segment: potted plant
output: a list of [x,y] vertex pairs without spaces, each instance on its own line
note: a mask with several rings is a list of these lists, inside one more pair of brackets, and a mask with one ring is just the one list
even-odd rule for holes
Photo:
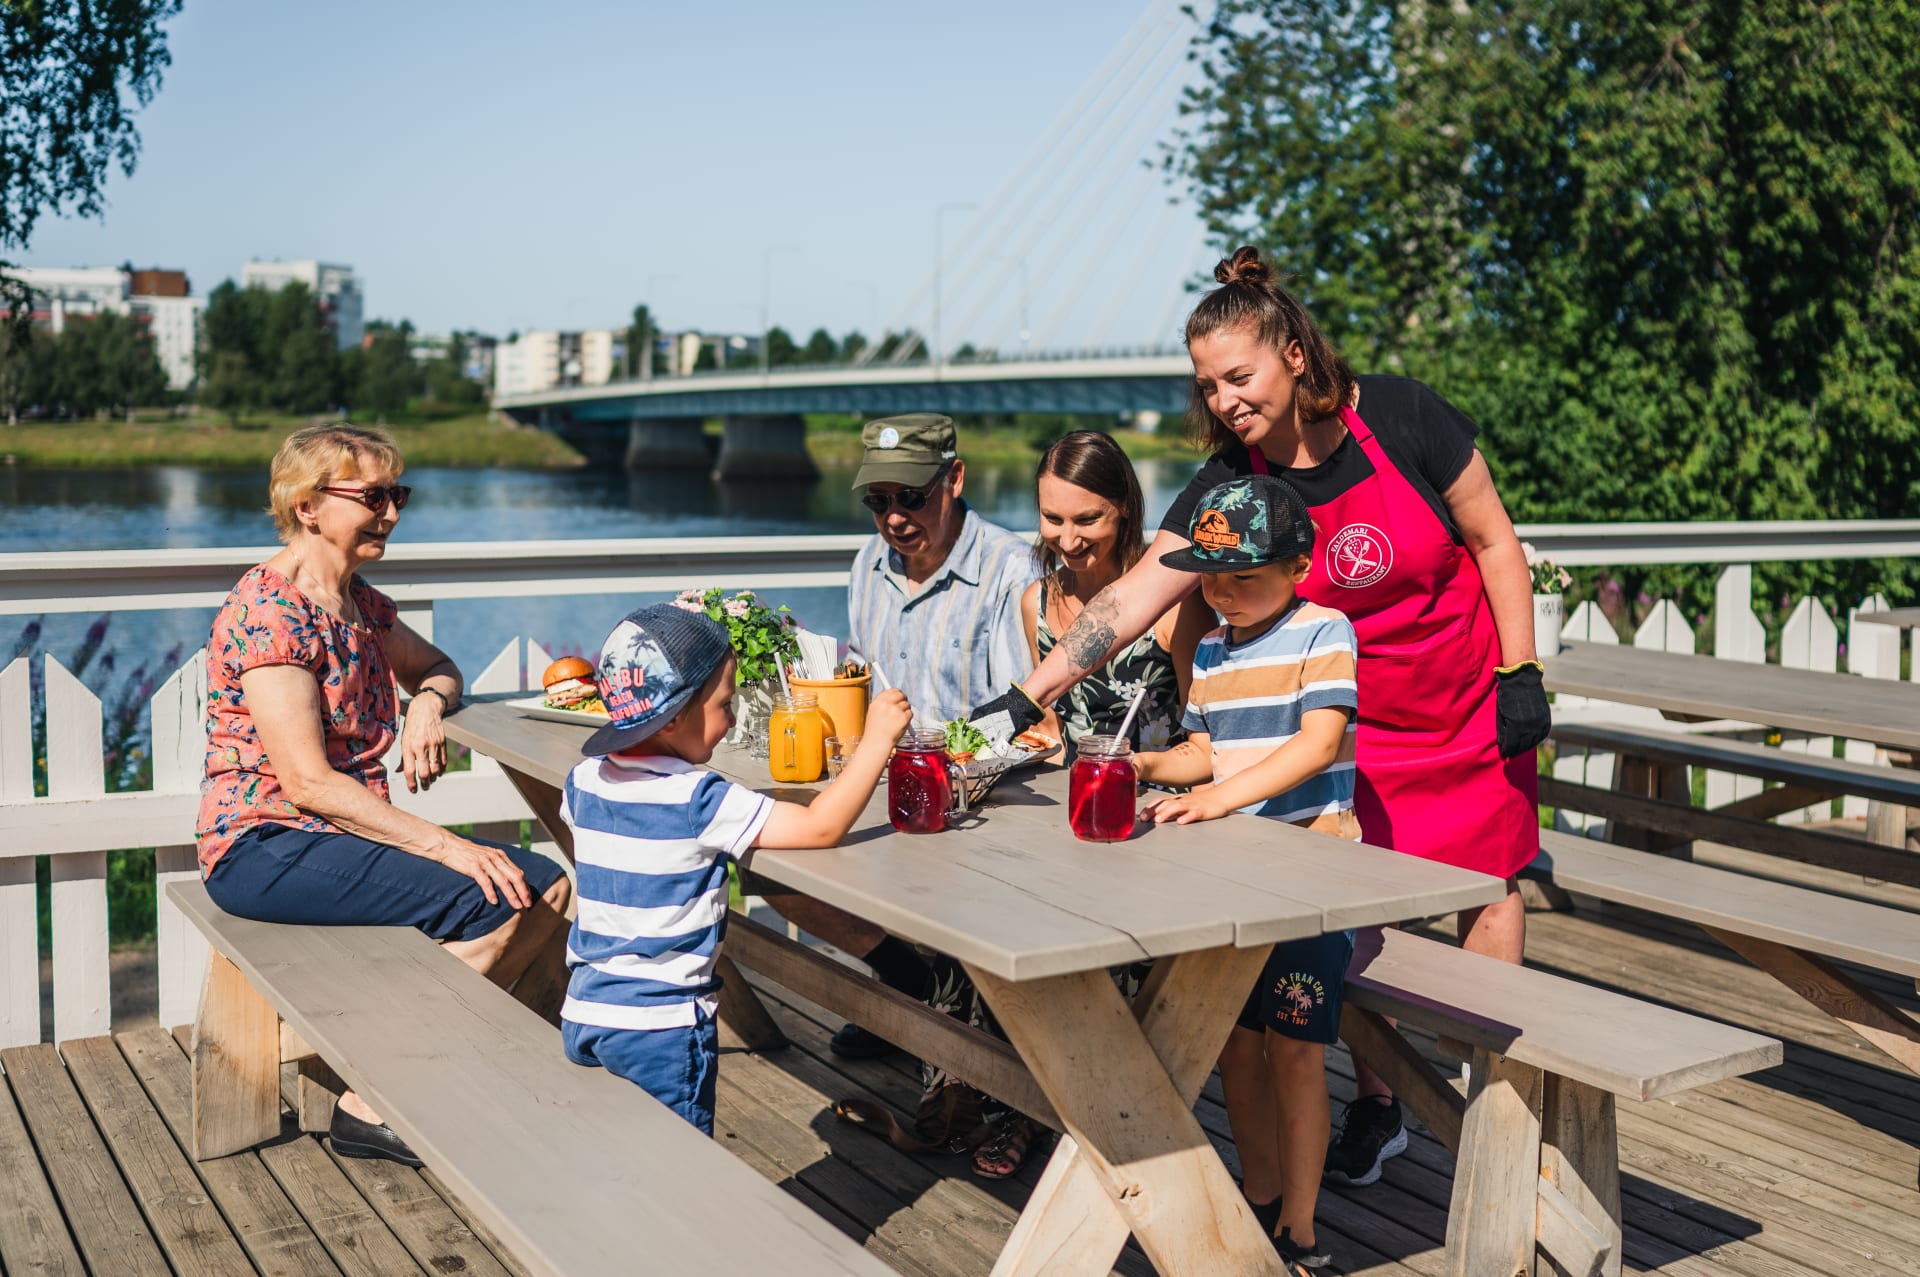
[[673,601],[674,606],[708,615],[727,630],[736,661],[736,726],[726,739],[728,744],[745,745],[755,757],[766,757],[768,746],[767,730],[775,691],[779,688],[779,666],[798,657],[798,644],[792,632],[796,625],[786,606],[768,607],[752,590],[740,590],[730,595],[715,586],[702,590],[684,590]]
[[1552,561],[1539,554],[1531,544],[1523,542],[1522,547],[1531,576],[1533,595],[1535,635],[1537,654],[1542,657],[1556,655],[1560,649],[1560,636],[1565,623],[1564,590],[1573,580],[1568,572]]

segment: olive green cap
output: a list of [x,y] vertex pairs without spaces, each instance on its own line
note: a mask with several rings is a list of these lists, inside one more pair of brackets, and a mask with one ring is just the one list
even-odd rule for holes
[[863,458],[852,485],[856,490],[878,483],[893,483],[919,488],[931,482],[942,466],[957,457],[955,428],[949,416],[932,413],[913,413],[871,420],[862,428]]

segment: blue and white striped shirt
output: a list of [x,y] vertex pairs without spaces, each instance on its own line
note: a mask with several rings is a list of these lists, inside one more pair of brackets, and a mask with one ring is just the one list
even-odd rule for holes
[[773,800],[675,757],[607,758],[578,763],[566,780],[561,816],[573,831],[578,886],[576,919],[569,934],[567,960],[571,973],[562,1018],[573,1023],[621,1029],[660,1029],[695,1025],[697,1005],[711,1017],[717,1012],[715,963],[728,911],[728,861],[746,855],[774,807]]
[[877,670],[873,692],[894,686],[904,692],[922,721],[958,719],[1031,672],[1033,661],[1026,640],[1019,602],[1038,572],[1029,544],[1017,535],[985,520],[968,508],[958,539],[942,566],[915,592],[909,587],[901,558],[877,534],[858,552],[851,571],[848,596],[850,651]]

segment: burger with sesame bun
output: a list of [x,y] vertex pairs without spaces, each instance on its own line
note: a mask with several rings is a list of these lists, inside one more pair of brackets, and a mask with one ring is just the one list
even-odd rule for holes
[[593,665],[582,657],[568,656],[556,660],[549,665],[543,675],[544,703],[549,708],[604,715],[608,712],[600,697]]

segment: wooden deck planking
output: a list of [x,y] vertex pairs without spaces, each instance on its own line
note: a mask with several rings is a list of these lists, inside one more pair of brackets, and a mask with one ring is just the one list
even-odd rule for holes
[[0,1271],[40,1273],[47,1277],[83,1277],[85,1271],[16,1102],[8,1076],[0,1077]]
[[507,1270],[467,1224],[417,1170],[385,1160],[343,1158],[333,1155],[335,1164],[379,1216],[426,1273],[463,1273],[474,1277],[508,1277]]
[[[1582,915],[1530,915],[1530,957],[1558,973],[1718,1018],[1787,1042],[1787,1062],[1762,1074],[1710,1084],[1670,1102],[1621,1105],[1626,1269],[1670,1277],[1920,1274],[1920,1080],[1873,1062],[1875,1053],[1688,925],[1611,907]],[[160,1259],[169,1227],[153,1203],[182,1189],[180,1174],[197,1174],[219,1215],[224,1237],[265,1273],[516,1272],[517,1266],[474,1233],[430,1176],[387,1164],[339,1163],[311,1136],[194,1167],[178,1150],[186,1096],[186,1056],[158,1027],[121,1035],[116,1056],[103,1038],[69,1044],[66,1066],[46,1047],[10,1052],[0,1109],[0,1225],[8,1271],[22,1271],[23,1236],[43,1253],[96,1254],[107,1232],[144,1236],[152,1272],[199,1271]],[[718,1132],[733,1152],[900,1272],[917,1277],[983,1277],[1033,1183],[1039,1159],[1015,1180],[990,1184],[970,1177],[964,1157],[906,1153],[831,1115],[831,1101],[855,1093],[907,1111],[918,1091],[911,1061],[842,1061],[826,1048],[838,1017],[757,978],[772,1015],[795,1044],[783,1053],[723,1056]],[[1453,1157],[1415,1125],[1411,1146],[1371,1188],[1325,1192],[1319,1217],[1326,1242],[1354,1277],[1439,1277]],[[83,1218],[92,1242],[52,1208],[84,1183],[127,1213]],[[1233,1165],[1216,1079],[1195,1109],[1203,1127]],[[1336,1048],[1328,1073],[1336,1101],[1353,1096],[1351,1061]],[[1912,986],[1865,972],[1861,977],[1912,1007]],[[1115,1272],[1149,1277],[1145,1259],[1129,1247]],[[106,1271],[141,1271],[117,1251]],[[47,1168],[49,1149],[81,1165]],[[1413,1035],[1417,1048],[1437,1059],[1431,1036]],[[18,1231],[28,1218],[40,1220],[38,1235]]]
[[[254,1151],[197,1164],[194,1168],[234,1234],[259,1271],[272,1277],[338,1277],[340,1270]],[[189,1060],[173,1037],[157,1024],[117,1036],[117,1046],[178,1145],[184,1150],[191,1136],[191,1085]]]
[[0,1051],[0,1066],[5,1068],[48,1180],[58,1200],[76,1247],[91,1271],[122,1273],[130,1277],[168,1277],[170,1269],[53,1045],[41,1044]]
[[125,1181],[147,1219],[166,1258],[177,1271],[216,1277],[252,1277],[254,1267],[225,1223],[206,1188],[109,1037],[68,1041],[63,1050],[66,1065]]

